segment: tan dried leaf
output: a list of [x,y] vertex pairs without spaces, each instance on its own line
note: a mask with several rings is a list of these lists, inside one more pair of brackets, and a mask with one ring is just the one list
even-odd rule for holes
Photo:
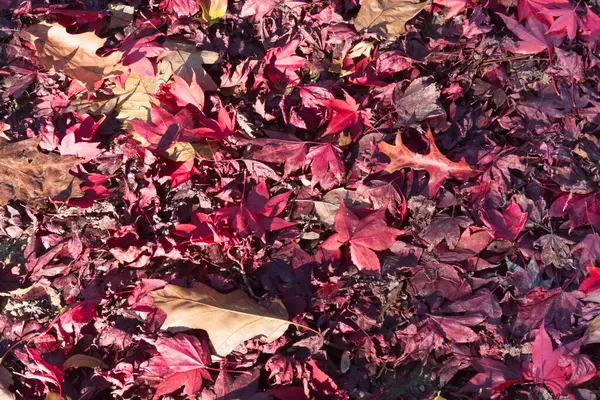
[[588,327],[586,333],[586,337],[584,343],[585,345],[589,344],[600,343],[600,315],[596,316],[592,322]]
[[219,59],[218,53],[210,51],[199,51],[194,44],[186,41],[168,40],[163,45],[172,51],[163,53],[159,57],[157,80],[161,83],[167,82],[173,74],[176,74],[191,84],[195,72],[197,82],[203,90],[217,90],[218,87],[211,77],[207,74],[202,65],[216,63]]
[[69,174],[69,169],[79,163],[79,158],[70,156],[62,156],[55,154],[44,154],[37,149],[39,137],[14,143],[0,142],[0,205],[5,205],[9,201],[14,199],[21,200],[31,206],[38,206],[50,198],[63,201],[84,195],[79,186],[81,181],[77,178]]
[[290,324],[287,312],[281,301],[274,301],[268,309],[256,303],[242,291],[238,290],[228,294],[221,294],[203,283],[198,283],[192,288],[185,288],[173,285],[168,285],[163,288],[150,293],[155,305],[166,313],[167,317],[161,328],[176,332],[192,329],[201,329],[207,332],[216,355],[225,356],[232,352],[237,346],[252,338],[261,337],[269,343],[277,339],[284,334]]
[[113,86],[113,95],[99,96],[87,100],[87,94],[83,94],[69,103],[68,110],[80,114],[87,113],[97,115],[105,115],[116,110],[116,118],[122,121],[137,119],[149,122],[151,105],[158,104],[157,99],[152,95],[157,93],[159,86],[157,79],[146,77],[142,77],[132,71],[122,88],[118,85]]
[[218,145],[214,142],[199,143],[179,142],[174,143],[163,152],[163,155],[167,158],[174,161],[181,162],[189,161],[197,157],[204,160],[210,160],[218,150]]
[[328,226],[333,226],[334,224],[335,217],[340,207],[341,201],[344,201],[347,206],[351,208],[370,208],[370,203],[359,196],[355,191],[351,191],[344,188],[336,188],[326,193],[323,197],[322,201],[314,201],[315,212],[316,212],[321,222]]
[[89,90],[93,90],[94,83],[107,78],[120,75],[124,69],[120,62],[122,52],[114,52],[107,56],[103,57],[96,54],[97,50],[104,46],[106,39],[102,39],[91,32],[76,34],[68,33],[65,27],[58,24],[50,24],[43,22],[32,26],[20,34],[24,39],[34,44],[41,62],[45,68],[53,68],[83,83]]
[[355,19],[355,28],[360,32],[365,30],[376,32],[390,39],[392,39],[406,32],[405,24],[427,6],[428,0],[423,1],[417,0],[363,0],[358,14]]
[[63,364],[63,369],[67,369],[73,367],[80,367],[97,368],[101,367],[103,368],[107,368],[107,365],[101,360],[95,357],[90,356],[82,354],[75,354],[67,359]]

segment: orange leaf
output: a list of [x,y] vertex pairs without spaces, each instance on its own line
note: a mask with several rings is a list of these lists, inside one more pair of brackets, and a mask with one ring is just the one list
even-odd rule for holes
[[462,180],[466,180],[476,173],[466,162],[463,157],[459,162],[454,162],[445,157],[439,150],[436,145],[430,128],[426,135],[429,142],[430,152],[425,155],[413,152],[404,145],[400,133],[397,134],[395,145],[392,145],[385,142],[380,142],[378,146],[380,151],[388,156],[391,161],[384,171],[391,173],[398,171],[404,168],[411,168],[417,170],[424,170],[428,172],[430,177],[429,182],[429,196],[432,197],[436,194],[444,181],[449,178],[454,178]]

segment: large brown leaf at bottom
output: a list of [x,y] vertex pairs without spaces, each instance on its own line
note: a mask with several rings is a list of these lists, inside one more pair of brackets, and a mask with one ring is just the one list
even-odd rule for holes
[[262,337],[268,342],[272,342],[284,334],[290,324],[287,312],[281,302],[275,301],[268,309],[256,303],[242,291],[238,290],[228,294],[221,294],[203,283],[199,283],[190,289],[173,285],[168,285],[163,288],[150,293],[155,305],[166,313],[167,317],[161,328],[176,332],[192,329],[202,329],[208,333],[212,347],[217,355],[226,356],[239,345],[251,338]]
[[358,15],[356,16],[354,24],[357,31],[367,30],[376,32],[391,39],[396,37],[406,32],[405,24],[427,6],[428,0],[423,1],[415,0],[363,0]]
[[84,195],[79,186],[80,180],[69,174],[69,169],[80,162],[77,157],[63,156],[52,154],[44,154],[37,149],[39,138],[33,138],[14,143],[7,143],[0,140],[0,205],[5,205],[9,201],[14,199],[21,200],[30,205],[35,206],[50,198],[65,201],[73,197]]
[[68,33],[65,27],[58,24],[50,24],[43,22],[29,27],[26,31],[22,32],[21,36],[35,45],[40,60],[46,69],[52,68],[82,82],[89,90],[93,90],[93,84],[98,81],[121,74],[125,68],[119,63],[123,53],[115,52],[105,57],[100,56],[95,53],[105,45],[106,39],[102,39],[91,32],[76,34]]

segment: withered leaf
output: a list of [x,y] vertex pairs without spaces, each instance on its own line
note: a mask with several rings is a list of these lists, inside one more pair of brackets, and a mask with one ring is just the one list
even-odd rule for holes
[[63,364],[63,368],[66,369],[73,367],[79,368],[80,367],[97,368],[101,367],[106,368],[107,366],[103,361],[95,357],[90,356],[82,354],[75,354],[67,359]]
[[553,265],[558,268],[573,268],[573,256],[569,246],[574,244],[574,242],[553,234],[546,234],[534,242],[535,246],[542,248],[541,255],[542,262],[546,265]]
[[426,170],[429,174],[429,196],[432,197],[436,194],[444,181],[449,178],[453,178],[465,180],[472,176],[476,173],[463,158],[458,163],[450,160],[442,154],[436,145],[430,129],[427,133],[427,138],[430,146],[429,153],[425,155],[416,153],[412,151],[405,146],[399,133],[397,134],[395,145],[391,145],[385,142],[380,142],[378,145],[380,151],[388,156],[391,160],[385,171],[391,173],[406,168],[410,168],[418,170]]
[[403,92],[401,84],[396,85],[393,93],[392,102],[395,107],[398,114],[398,126],[416,124],[429,118],[445,116],[445,112],[439,101],[441,93],[435,82],[429,78],[419,78],[412,81],[408,87]]
[[65,27],[58,24],[50,24],[43,22],[32,26],[22,33],[22,37],[35,45],[39,58],[45,68],[53,68],[83,83],[89,90],[93,90],[94,83],[101,80],[121,74],[125,68],[119,63],[123,53],[114,52],[107,56],[103,57],[96,54],[97,50],[105,45],[106,39],[102,39],[91,32],[76,34],[68,33]]
[[226,356],[239,345],[251,338],[262,337],[268,342],[272,342],[284,334],[290,324],[287,312],[281,302],[275,300],[268,309],[256,303],[242,291],[238,290],[228,294],[221,294],[203,283],[197,283],[193,288],[186,288],[168,284],[162,289],[154,291],[150,293],[155,305],[166,313],[167,317],[161,328],[176,332],[192,329],[201,329],[207,332],[212,346],[216,354],[220,356]]
[[37,206],[49,198],[63,201],[83,195],[79,185],[81,181],[77,178],[69,174],[69,169],[80,162],[77,157],[41,153],[37,148],[39,141],[39,137],[14,143],[0,142],[0,205],[6,205],[11,199],[21,200],[31,206]]
[[412,0],[363,0],[358,14],[354,23],[356,28],[359,32],[364,30],[373,31],[392,39],[406,32],[405,24],[427,6],[428,1]]
[[175,74],[181,77],[190,84],[194,75],[201,88],[205,90],[215,90],[219,87],[206,72],[203,67],[204,64],[214,64],[220,59],[217,53],[209,51],[199,51],[193,43],[174,40],[168,40],[163,44],[172,52],[166,52],[159,56],[158,72],[159,80],[168,81],[171,75]]
[[132,119],[139,119],[144,121],[148,121],[152,104],[158,104],[158,102],[153,96],[158,90],[159,85],[157,80],[153,78],[142,77],[132,71],[122,88],[116,84],[113,89],[113,95],[102,95],[93,97],[88,99],[87,94],[83,94],[69,103],[68,110],[79,114],[88,113],[96,115],[105,115],[115,110],[117,119],[124,121]]

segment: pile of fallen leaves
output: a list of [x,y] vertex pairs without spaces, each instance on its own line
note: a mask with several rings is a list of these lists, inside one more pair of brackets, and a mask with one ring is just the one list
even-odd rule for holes
[[204,400],[335,399],[596,399],[600,393],[600,108],[600,7],[592,0],[329,0],[220,0],[104,1],[0,0],[0,399],[200,399]]

